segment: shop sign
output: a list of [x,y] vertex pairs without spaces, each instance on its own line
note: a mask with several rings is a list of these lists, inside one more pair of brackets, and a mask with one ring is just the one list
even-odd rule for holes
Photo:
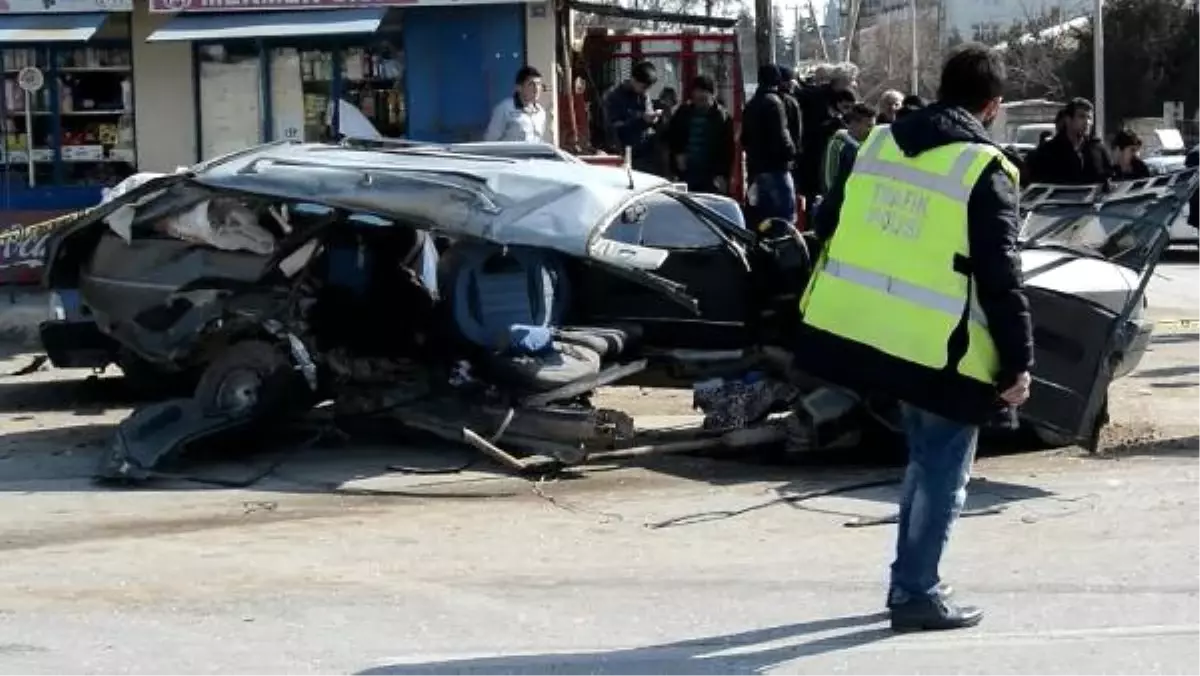
[[371,7],[442,6],[508,4],[515,0],[150,0],[150,11],[155,12],[200,12],[205,11],[224,12],[244,10],[251,11],[316,9],[361,8]]
[[0,230],[0,284],[27,283],[35,283],[40,278],[46,255],[48,240],[55,230],[77,220],[90,210],[73,212],[26,226],[16,225]]
[[114,12],[133,12],[133,0],[0,0],[0,14],[51,14],[74,13]]

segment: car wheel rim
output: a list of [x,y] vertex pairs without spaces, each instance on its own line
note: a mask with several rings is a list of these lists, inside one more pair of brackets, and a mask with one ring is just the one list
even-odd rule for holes
[[217,391],[215,399],[216,408],[221,411],[231,413],[243,413],[253,409],[257,405],[262,384],[262,378],[257,372],[247,369],[243,369],[232,372],[225,377]]

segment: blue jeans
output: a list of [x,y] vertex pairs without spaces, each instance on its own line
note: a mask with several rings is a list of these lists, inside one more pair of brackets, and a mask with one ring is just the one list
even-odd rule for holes
[[979,433],[978,427],[949,420],[906,404],[902,404],[902,416],[909,449],[909,460],[901,492],[896,558],[891,568],[890,600],[895,603],[934,595],[940,582],[939,563],[948,541],[952,526],[963,508]]
[[794,180],[789,171],[762,173],[753,177],[751,184],[756,186],[757,202],[754,208],[756,223],[771,218],[780,218],[794,223],[796,215],[796,200]]

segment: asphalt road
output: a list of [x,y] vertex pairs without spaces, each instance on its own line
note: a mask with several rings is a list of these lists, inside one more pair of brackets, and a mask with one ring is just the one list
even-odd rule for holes
[[[945,673],[1196,673],[1200,652],[1197,388],[1200,384],[1197,326],[1164,323],[1139,371],[1113,387],[1114,423],[1105,454],[1093,458],[1073,449],[996,455],[979,460],[968,509],[984,511],[959,523],[944,571],[963,597],[983,605],[989,613],[982,627],[948,635],[892,636],[880,614],[893,526],[847,527],[855,518],[888,516],[894,508],[894,486],[744,511],[796,492],[894,476],[894,468],[872,464],[780,468],[706,459],[675,459],[539,483],[505,477],[486,465],[439,477],[384,471],[385,465],[449,466],[464,458],[456,451],[356,449],[300,452],[253,490],[99,490],[87,481],[112,422],[127,409],[112,402],[113,382],[62,382],[79,374],[46,371],[24,379],[0,378],[0,622],[0,673],[528,673],[532,674]],[[1163,320],[1197,319],[1200,289],[1195,262],[1184,259],[1163,267],[1151,290],[1151,311]],[[655,529],[647,525],[705,512],[700,522]],[[334,493],[332,487],[396,491],[391,495]],[[24,364],[15,357],[0,365],[5,373]],[[222,471],[249,475],[255,467],[225,467]]]

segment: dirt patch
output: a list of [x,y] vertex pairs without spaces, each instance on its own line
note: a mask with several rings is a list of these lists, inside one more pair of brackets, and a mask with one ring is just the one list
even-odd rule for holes
[[691,415],[696,413],[693,407],[693,392],[689,389],[665,389],[634,387],[613,387],[599,390],[593,400],[594,404],[599,407],[621,410],[635,416]]

